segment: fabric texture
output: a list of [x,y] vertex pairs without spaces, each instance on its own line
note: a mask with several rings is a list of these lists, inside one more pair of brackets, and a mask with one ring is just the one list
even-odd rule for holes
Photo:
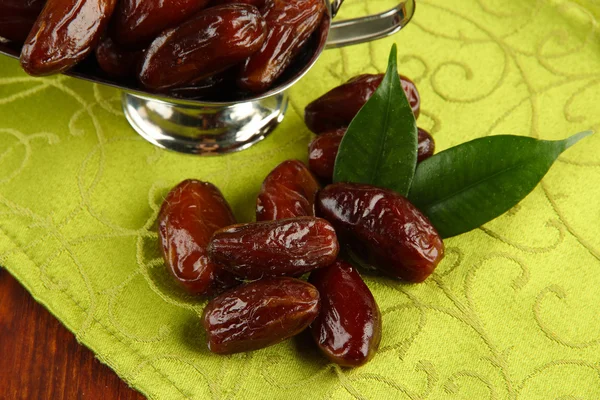
[[[166,191],[186,177],[214,182],[223,192],[240,222],[253,220],[256,195],[266,174],[281,161],[292,158],[305,160],[311,134],[301,120],[306,103],[357,74],[384,72],[391,43],[398,43],[400,72],[414,79],[423,98],[419,126],[431,131],[440,150],[486,135],[515,134],[556,140],[600,125],[600,8],[595,0],[418,0],[415,18],[403,32],[378,42],[325,52],[313,69],[290,92],[292,104],[282,125],[267,139],[246,151],[221,157],[202,158],[163,151],[142,140],[126,123],[120,107],[120,94],[112,89],[61,76],[38,79],[26,76],[15,61],[0,56],[0,262],[88,348],[132,386],[152,399],[600,399],[600,225],[600,135],[596,134],[563,154],[538,187],[510,212],[474,231],[446,241],[447,255],[432,277],[422,284],[407,284],[364,273],[383,314],[383,337],[380,351],[368,365],[350,371],[328,363],[305,334],[259,352],[219,357],[208,352],[199,318],[205,302],[182,293],[167,274],[158,250],[155,219]],[[339,19],[358,16],[390,8],[393,0],[345,0]]]

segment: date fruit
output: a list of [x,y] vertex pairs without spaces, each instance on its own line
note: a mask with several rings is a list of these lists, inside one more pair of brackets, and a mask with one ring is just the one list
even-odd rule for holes
[[257,199],[256,214],[257,221],[262,221],[282,219],[304,216],[314,216],[314,204],[316,195],[319,189],[319,185],[311,173],[302,162],[295,160],[288,160],[278,165],[265,179]]
[[323,133],[312,140],[309,146],[309,168],[318,177],[328,181],[331,181],[333,175],[335,162],[341,141],[346,131],[346,128],[341,128],[335,130]]
[[22,68],[29,74],[35,76],[40,76],[63,72],[69,69],[82,60],[96,47],[113,12],[115,7],[116,0],[48,0],[46,4],[31,30],[22,49],[20,60]]
[[333,227],[323,219],[311,217],[300,217],[283,220],[267,221],[236,225],[221,229],[214,234],[209,245],[209,253],[212,260],[223,268],[239,277],[247,279],[259,279],[269,276],[296,276],[320,267],[328,266],[335,261],[339,251],[339,244]]
[[224,293],[210,301],[204,310],[202,318],[204,328],[207,334],[208,347],[211,352],[219,354],[227,354],[255,350],[276,344],[301,332],[314,320],[319,310],[319,294],[316,288],[308,283],[297,279],[284,277],[286,278],[269,278],[249,283]]
[[435,143],[433,138],[428,132],[421,128],[418,128],[418,155],[417,162],[420,162],[430,157],[434,154],[435,150]]
[[112,36],[120,45],[132,49],[139,49],[145,47],[165,29],[175,27],[204,8],[210,0],[120,0],[113,19]]
[[177,27],[166,31],[153,41],[147,51],[139,77],[140,82],[147,88],[159,91],[189,85],[207,78],[243,61],[260,49],[266,37],[266,23],[256,7],[243,4],[233,4],[209,8]]
[[[372,74],[365,74],[352,78],[347,82],[331,90],[308,105],[305,110],[305,122],[309,129],[315,133],[319,134],[327,131],[347,127],[358,112],[370,98],[382,82],[384,74],[370,75]],[[400,76],[401,83],[410,105],[416,118],[418,118],[420,111],[420,96],[414,83],[409,79],[401,75]]]
[[210,5],[211,6],[227,4],[245,4],[252,5],[256,7],[260,10],[262,11],[265,6],[266,0],[213,0]]
[[[326,181],[331,181],[333,176],[335,161],[341,141],[346,131],[346,128],[341,128],[336,130],[323,133],[312,140],[309,146],[309,167],[312,173]],[[433,155],[435,148],[435,144],[433,138],[429,133],[418,127],[418,156],[417,161],[420,162]]]
[[95,53],[96,59],[100,67],[104,72],[112,77],[120,78],[131,77],[135,76],[143,55],[143,50],[134,51],[125,49],[116,44],[110,37],[105,37],[95,49]]
[[317,203],[317,214],[331,222],[341,237],[348,237],[361,244],[362,248],[366,249],[375,266],[391,276],[410,282],[422,282],[431,274],[444,255],[444,245],[440,236],[427,218],[404,197],[390,190],[362,184],[346,183],[337,183],[328,186],[319,193]]
[[325,12],[325,5],[323,0],[267,0],[265,18],[267,23],[268,35],[260,50],[248,58],[243,66],[238,82],[240,88],[255,92],[262,92],[269,88],[290,64],[319,25]]
[[170,191],[162,205],[158,219],[161,248],[166,264],[171,273],[182,286],[189,292],[193,294],[214,294],[239,283],[235,278],[212,262],[208,257],[207,246],[212,235],[218,229],[235,223],[235,219],[229,206],[219,190],[212,184],[195,180],[185,180]]
[[321,302],[321,308],[317,317],[310,327],[313,338],[321,350],[330,361],[343,366],[352,367],[363,365],[373,357],[379,346],[382,332],[382,321],[380,311],[371,292],[354,267],[348,263],[338,258],[336,262],[330,266],[313,271],[310,276],[309,280],[319,291]]
[[45,0],[0,0],[0,36],[9,40],[20,43],[24,42],[28,35],[37,18],[44,6]]

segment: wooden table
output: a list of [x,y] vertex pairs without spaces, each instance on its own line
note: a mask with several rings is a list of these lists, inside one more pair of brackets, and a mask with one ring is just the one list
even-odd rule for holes
[[92,352],[78,343],[73,335],[56,320],[48,311],[38,304],[33,299],[8,272],[0,268],[0,400],[23,399],[66,399],[143,400],[143,396],[130,388],[110,369],[95,359]]

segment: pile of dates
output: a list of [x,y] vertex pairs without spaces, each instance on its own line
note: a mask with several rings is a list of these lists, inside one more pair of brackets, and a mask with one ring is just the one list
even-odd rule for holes
[[69,70],[94,53],[99,67],[111,77],[137,80],[142,87],[155,92],[192,97],[201,97],[224,89],[253,94],[267,92],[301,54],[326,15],[324,0],[185,0],[175,1],[153,0],[0,0],[0,37],[23,44],[20,59],[23,69],[31,75],[40,76],[59,73]]
[[[321,352],[332,362],[348,367],[361,366],[373,357],[381,341],[382,323],[380,311],[372,294],[354,266],[340,257],[341,244],[348,247],[388,276],[408,282],[422,282],[431,274],[444,255],[443,241],[427,218],[406,199],[393,191],[363,184],[349,183],[329,184],[339,141],[350,121],[382,81],[382,75],[362,75],[327,93],[306,107],[306,123],[318,136],[310,145],[310,170],[300,161],[288,160],[276,167],[265,179],[256,202],[256,222],[237,224],[231,209],[219,190],[213,184],[187,179],[169,192],[161,208],[158,222],[161,247],[168,269],[181,285],[191,294],[214,296],[207,304],[202,317],[210,351],[223,354],[255,350],[278,343],[308,328]],[[419,133],[419,160],[433,154],[433,138],[423,130]],[[413,83],[402,76],[402,82],[416,116],[419,110],[419,95]],[[315,175],[326,185],[323,190]],[[308,281],[300,279],[309,272]]]

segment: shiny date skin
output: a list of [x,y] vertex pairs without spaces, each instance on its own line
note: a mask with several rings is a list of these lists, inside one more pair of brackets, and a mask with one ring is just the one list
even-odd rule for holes
[[219,190],[212,184],[195,180],[187,180],[182,182],[170,191],[162,205],[158,219],[160,241],[162,253],[169,271],[184,288],[190,293],[200,295],[204,294],[208,295],[220,292],[224,289],[235,285],[239,283],[234,277],[214,264],[208,257],[207,246],[212,235],[216,230],[235,223],[235,219],[229,206]]
[[257,221],[264,221],[306,216],[314,216],[314,204],[317,192],[320,188],[318,183],[306,166],[301,162],[297,160],[287,160],[280,164],[268,175],[264,181],[257,199],[256,214]]
[[346,128],[341,128],[321,134],[311,141],[309,145],[309,160],[308,162],[310,170],[318,177],[326,181],[331,181],[333,176],[335,161],[341,141],[346,131]]
[[417,162],[420,162],[430,157],[434,154],[435,150],[435,142],[432,136],[425,130],[421,128],[418,128],[418,157]]
[[116,44],[110,37],[105,37],[95,49],[95,53],[96,59],[101,69],[107,74],[112,77],[121,78],[131,77],[135,76],[138,69],[144,53],[143,50],[134,51],[125,49]]
[[[309,146],[309,168],[313,174],[326,181],[331,181],[333,175],[335,162],[341,141],[346,131],[346,128],[341,128],[336,130],[323,133],[312,140]],[[433,137],[425,130],[418,128],[418,155],[417,162],[420,162],[432,156],[435,150],[435,145]]]
[[24,42],[28,35],[37,18],[44,6],[46,0],[0,0],[0,36],[9,40],[20,43]]
[[268,29],[268,35],[266,40],[259,51],[248,58],[243,66],[238,81],[240,88],[254,92],[262,92],[268,89],[290,64],[319,25],[322,18],[325,13],[325,5],[323,0],[267,0],[265,16]]
[[36,21],[22,49],[20,60],[22,68],[29,74],[35,76],[43,76],[63,72],[69,69],[85,58],[96,46],[114,10],[116,0],[48,0],[45,6]]
[[308,283],[297,279],[284,277],[285,278],[269,278],[249,283],[229,291],[215,298],[207,304],[202,317],[203,325],[207,335],[208,347],[211,352],[219,354],[228,354],[255,350],[276,344],[301,332],[312,322],[319,312],[319,294],[315,287]]
[[189,85],[207,78],[241,62],[260,49],[266,37],[266,23],[256,7],[243,4],[233,4],[209,8],[177,27],[166,31],[153,41],[147,51],[139,76],[140,83],[147,88],[159,91]]
[[311,217],[299,217],[290,219],[234,225],[215,232],[209,245],[209,253],[212,260],[226,270],[241,278],[248,279],[259,279],[270,276],[297,276],[317,268],[326,266],[334,262],[339,251],[339,244],[333,227],[323,219]]
[[213,0],[210,4],[210,6],[220,5],[227,4],[245,4],[252,5],[258,8],[262,12],[264,9],[266,5],[266,0]]
[[[309,104],[305,110],[305,122],[309,129],[315,133],[319,134],[324,132],[341,128],[347,127],[358,112],[370,98],[382,82],[384,75],[380,74],[373,75],[369,74],[365,74],[352,78],[347,82],[331,90]],[[400,76],[401,83],[416,119],[420,112],[420,95],[414,83],[409,79],[401,75]]]
[[175,27],[204,8],[210,0],[120,0],[114,15],[112,26],[112,37],[122,46],[133,49],[139,49],[145,47],[165,29]]
[[315,341],[325,356],[332,362],[347,367],[355,367],[365,364],[375,355],[380,343],[382,332],[382,321],[380,311],[371,292],[354,267],[345,261],[338,258],[335,263],[327,267],[316,270],[311,273],[309,280],[319,291],[321,302],[321,308],[317,317],[311,325],[310,330]]
[[391,276],[410,282],[422,282],[431,274],[444,255],[444,245],[440,236],[427,218],[404,197],[392,191],[368,185],[348,183],[337,183],[328,186],[319,193],[317,203],[317,214],[331,222],[339,234],[359,243],[361,248],[367,251],[371,261],[381,270]]

